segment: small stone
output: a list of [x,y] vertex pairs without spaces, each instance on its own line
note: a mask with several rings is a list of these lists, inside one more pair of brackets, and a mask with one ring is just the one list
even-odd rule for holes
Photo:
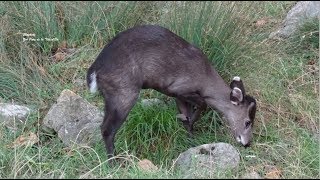
[[61,52],[57,52],[54,56],[54,58],[55,62],[59,62],[64,60],[65,58],[65,53]]
[[151,106],[158,105],[162,102],[160,99],[156,98],[152,98],[150,99],[142,99],[142,101],[141,102],[143,107],[147,107]]
[[12,104],[4,103],[0,103],[0,113],[2,116],[9,117],[16,117],[20,119],[26,118],[26,116],[30,113],[30,109],[28,107]]
[[262,179],[262,178],[257,172],[253,171],[250,172],[245,174],[240,178],[245,179]]
[[254,25],[254,26],[258,28],[262,27],[268,23],[267,19],[260,19],[256,21]]
[[151,161],[147,159],[142,159],[144,160],[139,161],[138,166],[141,170],[148,171],[154,171],[158,170],[158,167],[154,165]]
[[86,81],[82,79],[78,79],[80,78],[76,79],[72,82],[77,86],[86,86]]
[[0,103],[0,120],[2,120],[3,121],[5,126],[14,131],[18,130],[18,126],[24,123],[28,115],[30,114],[31,110],[27,107],[14,104],[4,103]]

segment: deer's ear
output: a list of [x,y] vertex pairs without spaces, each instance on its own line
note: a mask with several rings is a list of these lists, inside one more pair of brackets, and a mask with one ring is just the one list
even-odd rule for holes
[[230,95],[230,99],[232,104],[237,105],[241,102],[243,101],[244,94],[243,93],[238,87],[234,87],[231,92]]
[[245,91],[243,83],[239,76],[235,76],[230,84],[230,88],[233,89],[236,87],[240,89],[242,92],[243,96],[245,96]]

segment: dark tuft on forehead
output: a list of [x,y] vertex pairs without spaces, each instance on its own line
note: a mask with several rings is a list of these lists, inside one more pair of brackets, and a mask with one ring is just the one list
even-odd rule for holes
[[249,113],[249,117],[253,125],[253,123],[255,118],[256,110],[256,100],[252,97],[248,95],[246,95],[244,99],[244,103],[247,103],[245,104],[250,105],[250,103],[254,102],[254,106],[250,109]]
[[248,95],[247,94],[244,98],[244,102],[248,104],[248,105],[252,102],[254,102],[256,106],[256,100],[252,97]]

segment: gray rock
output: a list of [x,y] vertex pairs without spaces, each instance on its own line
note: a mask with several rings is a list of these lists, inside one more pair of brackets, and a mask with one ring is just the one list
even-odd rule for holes
[[92,105],[88,102],[73,92],[69,90],[63,90],[60,96],[57,100],[57,103],[52,106],[47,114],[44,119],[44,126],[53,129],[58,133],[58,137],[62,140],[65,145],[70,146],[74,145],[74,143],[80,145],[91,145],[99,140],[101,140],[100,125],[103,120],[103,113],[96,107]]
[[73,79],[73,83],[77,86],[81,86],[85,87],[86,85],[86,81],[82,79],[78,78],[74,80]]
[[163,102],[159,99],[155,98],[150,98],[152,99],[143,99],[141,100],[142,106],[143,107],[147,107],[161,104]]
[[280,38],[286,38],[293,34],[299,27],[309,20],[313,19],[314,18],[320,18],[320,2],[318,1],[299,1],[288,13],[280,28],[276,31],[271,33],[269,37],[270,38],[275,38],[273,39]]
[[243,179],[262,179],[262,178],[257,172],[253,171],[250,172],[245,174],[240,178]]
[[180,154],[175,163],[175,168],[181,172],[185,178],[210,178],[219,172],[220,173],[227,172],[238,166],[240,159],[239,153],[232,145],[225,143],[215,143],[211,144],[205,144],[200,146],[194,147]]
[[6,103],[0,103],[0,119],[3,123],[5,126],[14,131],[18,130],[18,126],[24,123],[28,115],[30,114],[31,110],[27,107],[14,104]]

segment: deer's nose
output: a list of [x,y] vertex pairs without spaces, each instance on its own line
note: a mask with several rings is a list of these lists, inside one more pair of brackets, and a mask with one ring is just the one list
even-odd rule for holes
[[246,147],[244,148],[250,147],[251,143],[249,142],[243,146]]
[[249,147],[251,145],[250,141],[246,143],[245,143],[243,138],[242,138],[240,134],[239,137],[238,135],[236,139],[237,141],[237,142],[242,144],[245,148]]
[[237,136],[236,139],[237,142],[240,143],[241,143],[241,136]]

